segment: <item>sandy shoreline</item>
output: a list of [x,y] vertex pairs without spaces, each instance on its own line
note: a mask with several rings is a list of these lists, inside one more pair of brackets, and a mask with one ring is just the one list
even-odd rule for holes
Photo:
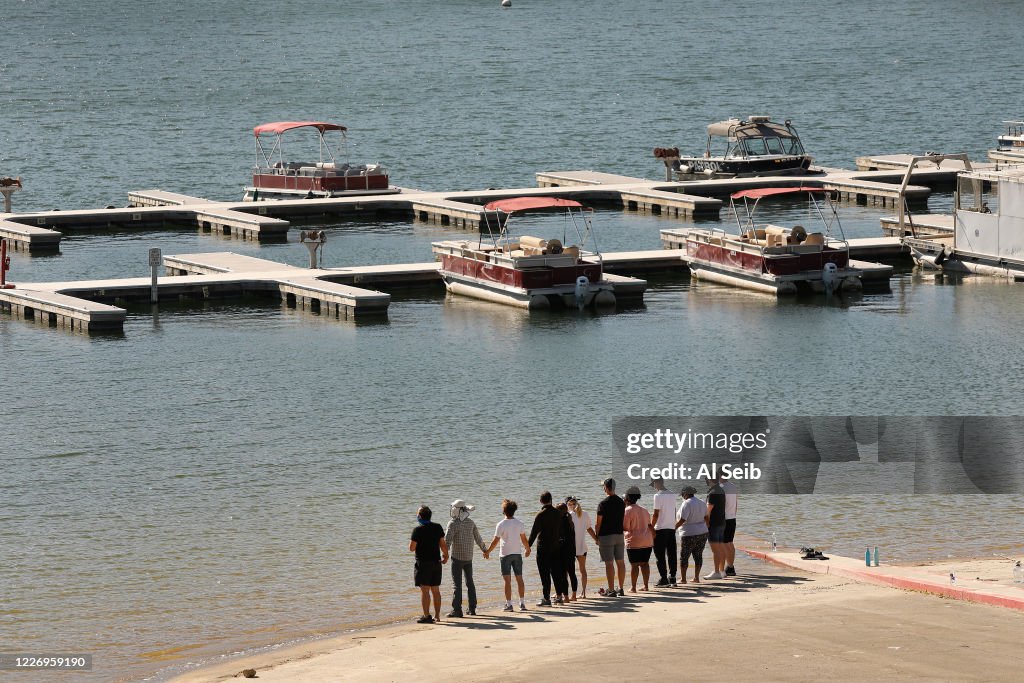
[[[528,612],[504,613],[492,606],[475,618],[453,619],[438,625],[399,624],[320,640],[196,669],[172,679],[177,683],[224,681],[246,668],[256,668],[259,679],[269,681],[359,681],[526,680],[570,675],[595,680],[654,675],[719,678],[727,665],[734,680],[774,679],[817,680],[824,678],[881,680],[1015,680],[1024,664],[1018,637],[1024,630],[1024,612],[903,591],[826,574],[818,574],[743,558],[739,578],[611,599],[595,598],[563,608],[530,608]],[[936,576],[953,563],[979,576],[1006,571],[1006,561],[985,559],[935,565]]]

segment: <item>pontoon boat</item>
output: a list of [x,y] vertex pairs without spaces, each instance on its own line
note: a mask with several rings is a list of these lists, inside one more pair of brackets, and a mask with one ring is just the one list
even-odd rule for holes
[[[254,128],[256,163],[253,174],[253,185],[245,188],[244,201],[255,201],[274,199],[295,199],[397,193],[400,189],[389,187],[388,171],[379,164],[350,164],[341,159],[343,147],[347,141],[344,125],[314,121],[286,121],[263,124]],[[318,137],[319,157],[317,161],[285,161],[283,146],[284,132],[305,128],[315,129]],[[331,132],[339,133],[336,149],[332,149],[325,134]],[[268,137],[274,140],[268,152],[262,141]]]
[[[862,288],[861,271],[850,267],[849,245],[843,234],[834,205],[825,189],[810,187],[764,188],[744,190],[731,195],[731,208],[737,222],[738,234],[728,234],[724,230],[696,228],[687,231],[686,246],[692,276],[696,278],[781,295],[795,294],[801,291],[818,292],[858,291]],[[824,231],[808,233],[803,226],[797,225],[790,228],[755,223],[754,218],[758,203],[765,197],[806,192],[814,214],[820,219]],[[833,226],[838,230],[838,238],[832,236]]]
[[[587,243],[594,240],[590,210],[573,200],[550,197],[520,197],[494,201],[485,205],[485,226],[475,244],[467,240],[451,240],[432,243],[432,250],[441,265],[440,271],[448,292],[531,309],[568,308],[582,309],[587,306],[611,306],[615,304],[613,284],[604,278],[602,257],[595,244],[592,251],[586,251]],[[561,210],[564,216],[562,239],[527,236],[511,237],[508,228],[512,215],[532,210]],[[576,245],[566,245],[571,231],[576,240]]]

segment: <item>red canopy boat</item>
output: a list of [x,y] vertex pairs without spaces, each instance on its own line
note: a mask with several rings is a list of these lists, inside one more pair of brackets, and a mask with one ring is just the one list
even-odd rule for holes
[[[451,240],[432,243],[432,250],[441,265],[440,272],[449,292],[526,308],[532,310],[553,308],[615,305],[613,284],[604,277],[602,258],[599,251],[585,251],[588,241],[594,241],[590,210],[578,202],[562,198],[529,196],[496,200],[485,205],[485,224],[476,245],[464,240]],[[562,240],[527,236],[511,237],[508,228],[512,214],[534,210],[558,210],[564,215]],[[570,224],[577,243],[566,247]]]
[[[750,189],[731,194],[731,207],[737,222],[738,233],[730,235],[721,229],[694,228],[687,232],[686,246],[692,277],[780,295],[795,294],[802,290],[816,292],[856,291],[862,288],[861,271],[850,267],[849,245],[844,236],[835,206],[825,188],[800,186]],[[756,225],[754,219],[758,204],[762,198],[788,194],[806,194],[812,208],[810,212],[820,219],[823,231],[809,233],[801,224],[788,228],[766,224]]]
[[[345,125],[315,121],[283,121],[263,124],[254,128],[256,164],[253,174],[253,185],[246,188],[244,199],[248,201],[288,198],[319,198],[336,196],[395,193],[400,190],[390,187],[387,170],[379,164],[351,164],[340,160],[342,150],[347,141]],[[308,128],[316,131],[319,154],[317,161],[286,161],[283,150],[283,135],[289,131]],[[338,144],[334,150],[326,137],[326,133],[337,133]],[[268,149],[264,144],[265,139],[273,139]]]

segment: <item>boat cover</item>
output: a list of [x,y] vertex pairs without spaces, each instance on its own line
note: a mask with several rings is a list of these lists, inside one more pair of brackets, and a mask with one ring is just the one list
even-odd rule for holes
[[286,131],[296,128],[307,127],[312,127],[317,129],[322,133],[328,131],[337,130],[344,131],[348,129],[343,125],[324,122],[306,121],[297,122],[295,121],[284,121],[263,124],[255,127],[253,132],[257,136],[264,134],[281,134]]
[[773,122],[759,122],[755,123],[743,122],[735,119],[710,124],[706,129],[709,136],[742,138],[757,137],[769,137],[792,138],[796,137],[785,125]]
[[583,208],[582,204],[573,200],[544,196],[531,197],[520,197],[496,200],[485,205],[484,209],[488,211],[499,211],[508,213],[533,209],[556,208]]

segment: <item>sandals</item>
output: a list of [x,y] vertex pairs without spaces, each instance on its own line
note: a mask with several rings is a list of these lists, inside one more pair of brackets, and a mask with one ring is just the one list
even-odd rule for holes
[[804,560],[829,560],[830,558],[822,554],[822,552],[809,547],[807,548],[801,548],[802,558]]

